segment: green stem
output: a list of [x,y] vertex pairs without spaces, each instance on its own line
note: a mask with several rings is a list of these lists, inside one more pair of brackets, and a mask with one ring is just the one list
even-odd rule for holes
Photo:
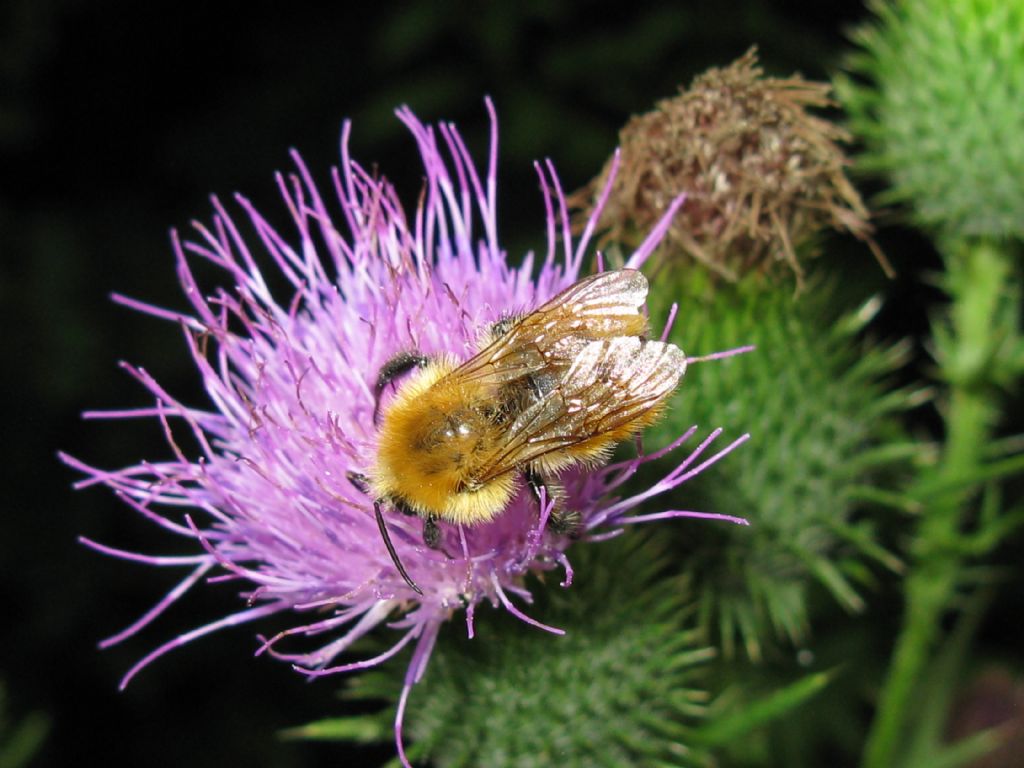
[[[939,359],[951,389],[946,417],[946,443],[942,462],[922,482],[953,481],[970,476],[979,467],[997,412],[989,391],[992,382],[991,353],[1001,334],[1006,332],[1005,289],[1011,263],[1007,253],[990,244],[976,243],[969,248],[954,248],[947,259],[948,281],[953,302],[950,313],[951,329],[947,347]],[[969,507],[970,493],[953,493],[925,508],[912,549],[912,567],[905,584],[905,615],[864,753],[863,768],[891,768],[898,763],[899,752],[908,739],[908,719],[915,705],[914,700],[939,638],[941,620],[950,606],[961,577],[962,556],[954,547]]]

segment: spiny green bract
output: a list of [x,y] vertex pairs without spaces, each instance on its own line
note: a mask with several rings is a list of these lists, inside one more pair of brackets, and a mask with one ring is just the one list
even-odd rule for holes
[[[478,610],[476,638],[466,639],[462,622],[454,622],[442,633],[425,678],[414,688],[408,704],[405,731],[413,754],[443,768],[487,766],[548,767],[552,766],[695,765],[703,759],[686,748],[688,725],[703,713],[706,694],[694,687],[701,664],[713,655],[695,629],[695,611],[684,581],[666,573],[670,556],[666,548],[635,532],[617,539],[572,550],[577,580],[565,591],[553,583],[540,592],[540,600],[527,609],[532,616],[567,630],[560,638],[525,625],[503,611]],[[406,667],[400,661],[353,679],[348,694],[354,698],[395,700]],[[381,713],[382,733],[389,733],[393,709]]]
[[858,344],[854,334],[864,323],[863,317],[841,320],[828,308],[832,292],[814,284],[797,300],[787,286],[768,291],[754,275],[735,285],[718,285],[712,298],[684,298],[704,294],[701,279],[690,269],[673,285],[664,285],[653,301],[669,296],[683,297],[687,321],[677,323],[671,338],[692,356],[753,343],[756,350],[732,359],[692,365],[668,416],[647,441],[657,446],[682,425],[741,425],[753,435],[749,448],[690,484],[676,505],[748,517],[750,528],[719,526],[702,530],[694,554],[705,619],[717,621],[722,651],[732,655],[737,636],[751,659],[761,658],[764,641],[773,635],[799,643],[806,634],[808,590],[813,581],[821,583],[848,610],[858,610],[863,602],[853,584],[862,575],[864,554],[897,568],[899,564],[880,547],[870,527],[852,520],[860,498],[886,495],[872,486],[889,466],[914,448],[891,442],[889,413],[908,406],[907,392],[884,393],[881,379],[898,367],[907,350],[901,345],[887,349]]
[[851,128],[868,143],[863,167],[889,175],[892,186],[884,200],[910,203],[920,224],[965,235],[1021,236],[1024,232],[1024,25],[1024,3],[1001,0],[910,0],[894,3],[876,1],[871,4],[879,21],[860,27],[852,36],[862,49],[847,59],[848,71],[870,82],[856,85],[849,77],[837,77],[837,90],[851,117]]

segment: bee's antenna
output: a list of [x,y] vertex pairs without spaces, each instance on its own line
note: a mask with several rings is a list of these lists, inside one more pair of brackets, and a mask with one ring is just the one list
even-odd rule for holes
[[413,591],[422,596],[423,592],[411,578],[405,569],[398,556],[392,542],[383,518],[380,503],[374,500],[374,507],[375,515],[379,530],[389,554],[400,575]]

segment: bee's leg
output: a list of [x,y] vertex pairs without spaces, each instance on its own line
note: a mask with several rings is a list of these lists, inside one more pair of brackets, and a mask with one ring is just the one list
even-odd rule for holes
[[424,595],[422,591],[409,575],[400,560],[390,538],[382,513],[380,502],[374,500],[374,511],[378,527],[387,550],[397,570],[404,580],[413,591],[420,595]]
[[581,521],[578,512],[565,509],[563,502],[564,493],[560,487],[550,481],[546,481],[535,469],[528,467],[523,472],[526,482],[537,501],[540,509],[542,502],[542,490],[548,503],[554,502],[548,522],[549,529],[554,533],[562,535],[567,535],[574,538],[578,535]]
[[380,400],[384,389],[395,380],[415,368],[422,368],[430,362],[429,358],[417,353],[404,352],[397,355],[385,363],[379,371],[374,390],[374,402],[373,421],[375,425],[379,423],[380,409]]
[[[423,537],[424,543],[428,548],[441,551],[450,559],[455,559],[443,548],[442,541],[442,532],[437,522],[437,518],[433,516],[425,516],[423,526]],[[403,514],[407,516],[418,516],[418,512],[399,500],[395,500],[391,502],[395,508]]]
[[355,488],[362,493],[369,495],[370,491],[369,478],[365,475],[351,471],[346,472],[346,477]]
[[490,343],[504,335],[508,332],[525,317],[525,313],[512,313],[503,316],[489,327],[488,332],[488,336],[484,341],[485,344]]
[[572,539],[576,539],[580,536],[582,525],[582,521],[580,513],[575,510],[567,510],[562,507],[556,507],[552,512],[548,524],[548,528],[554,533],[567,536]]
[[530,467],[527,467],[523,472],[524,479],[538,503],[539,506],[543,504],[542,493],[543,490],[547,500],[550,501],[551,497],[547,490],[547,486],[544,480],[538,472]]
[[[450,561],[455,559],[451,553],[444,547],[443,538],[443,532],[437,522],[438,518],[432,515],[428,515],[424,517],[423,528],[423,540],[425,545],[430,549],[442,552]],[[417,514],[410,510],[409,514]]]
[[407,517],[416,516],[417,514],[415,510],[399,499],[396,499],[391,502],[395,509]]
[[423,531],[423,537],[425,545],[431,549],[438,550],[442,549],[442,534],[435,517],[428,516],[424,518]]

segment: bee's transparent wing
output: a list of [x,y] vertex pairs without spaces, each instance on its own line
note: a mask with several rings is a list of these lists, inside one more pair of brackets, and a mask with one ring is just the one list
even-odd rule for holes
[[634,336],[603,339],[584,343],[559,384],[515,419],[501,448],[486,460],[477,481],[485,482],[552,452],[579,445],[624,426],[642,416],[669,395],[676,387],[686,368],[686,356],[677,346],[660,342],[644,340]]
[[640,313],[648,292],[647,279],[637,270],[623,269],[595,274],[579,281],[517,322],[505,333],[463,364],[449,375],[464,380],[496,385],[505,384],[538,372],[560,373],[570,367],[581,349],[592,340],[621,336],[643,336],[647,329],[646,319]]

